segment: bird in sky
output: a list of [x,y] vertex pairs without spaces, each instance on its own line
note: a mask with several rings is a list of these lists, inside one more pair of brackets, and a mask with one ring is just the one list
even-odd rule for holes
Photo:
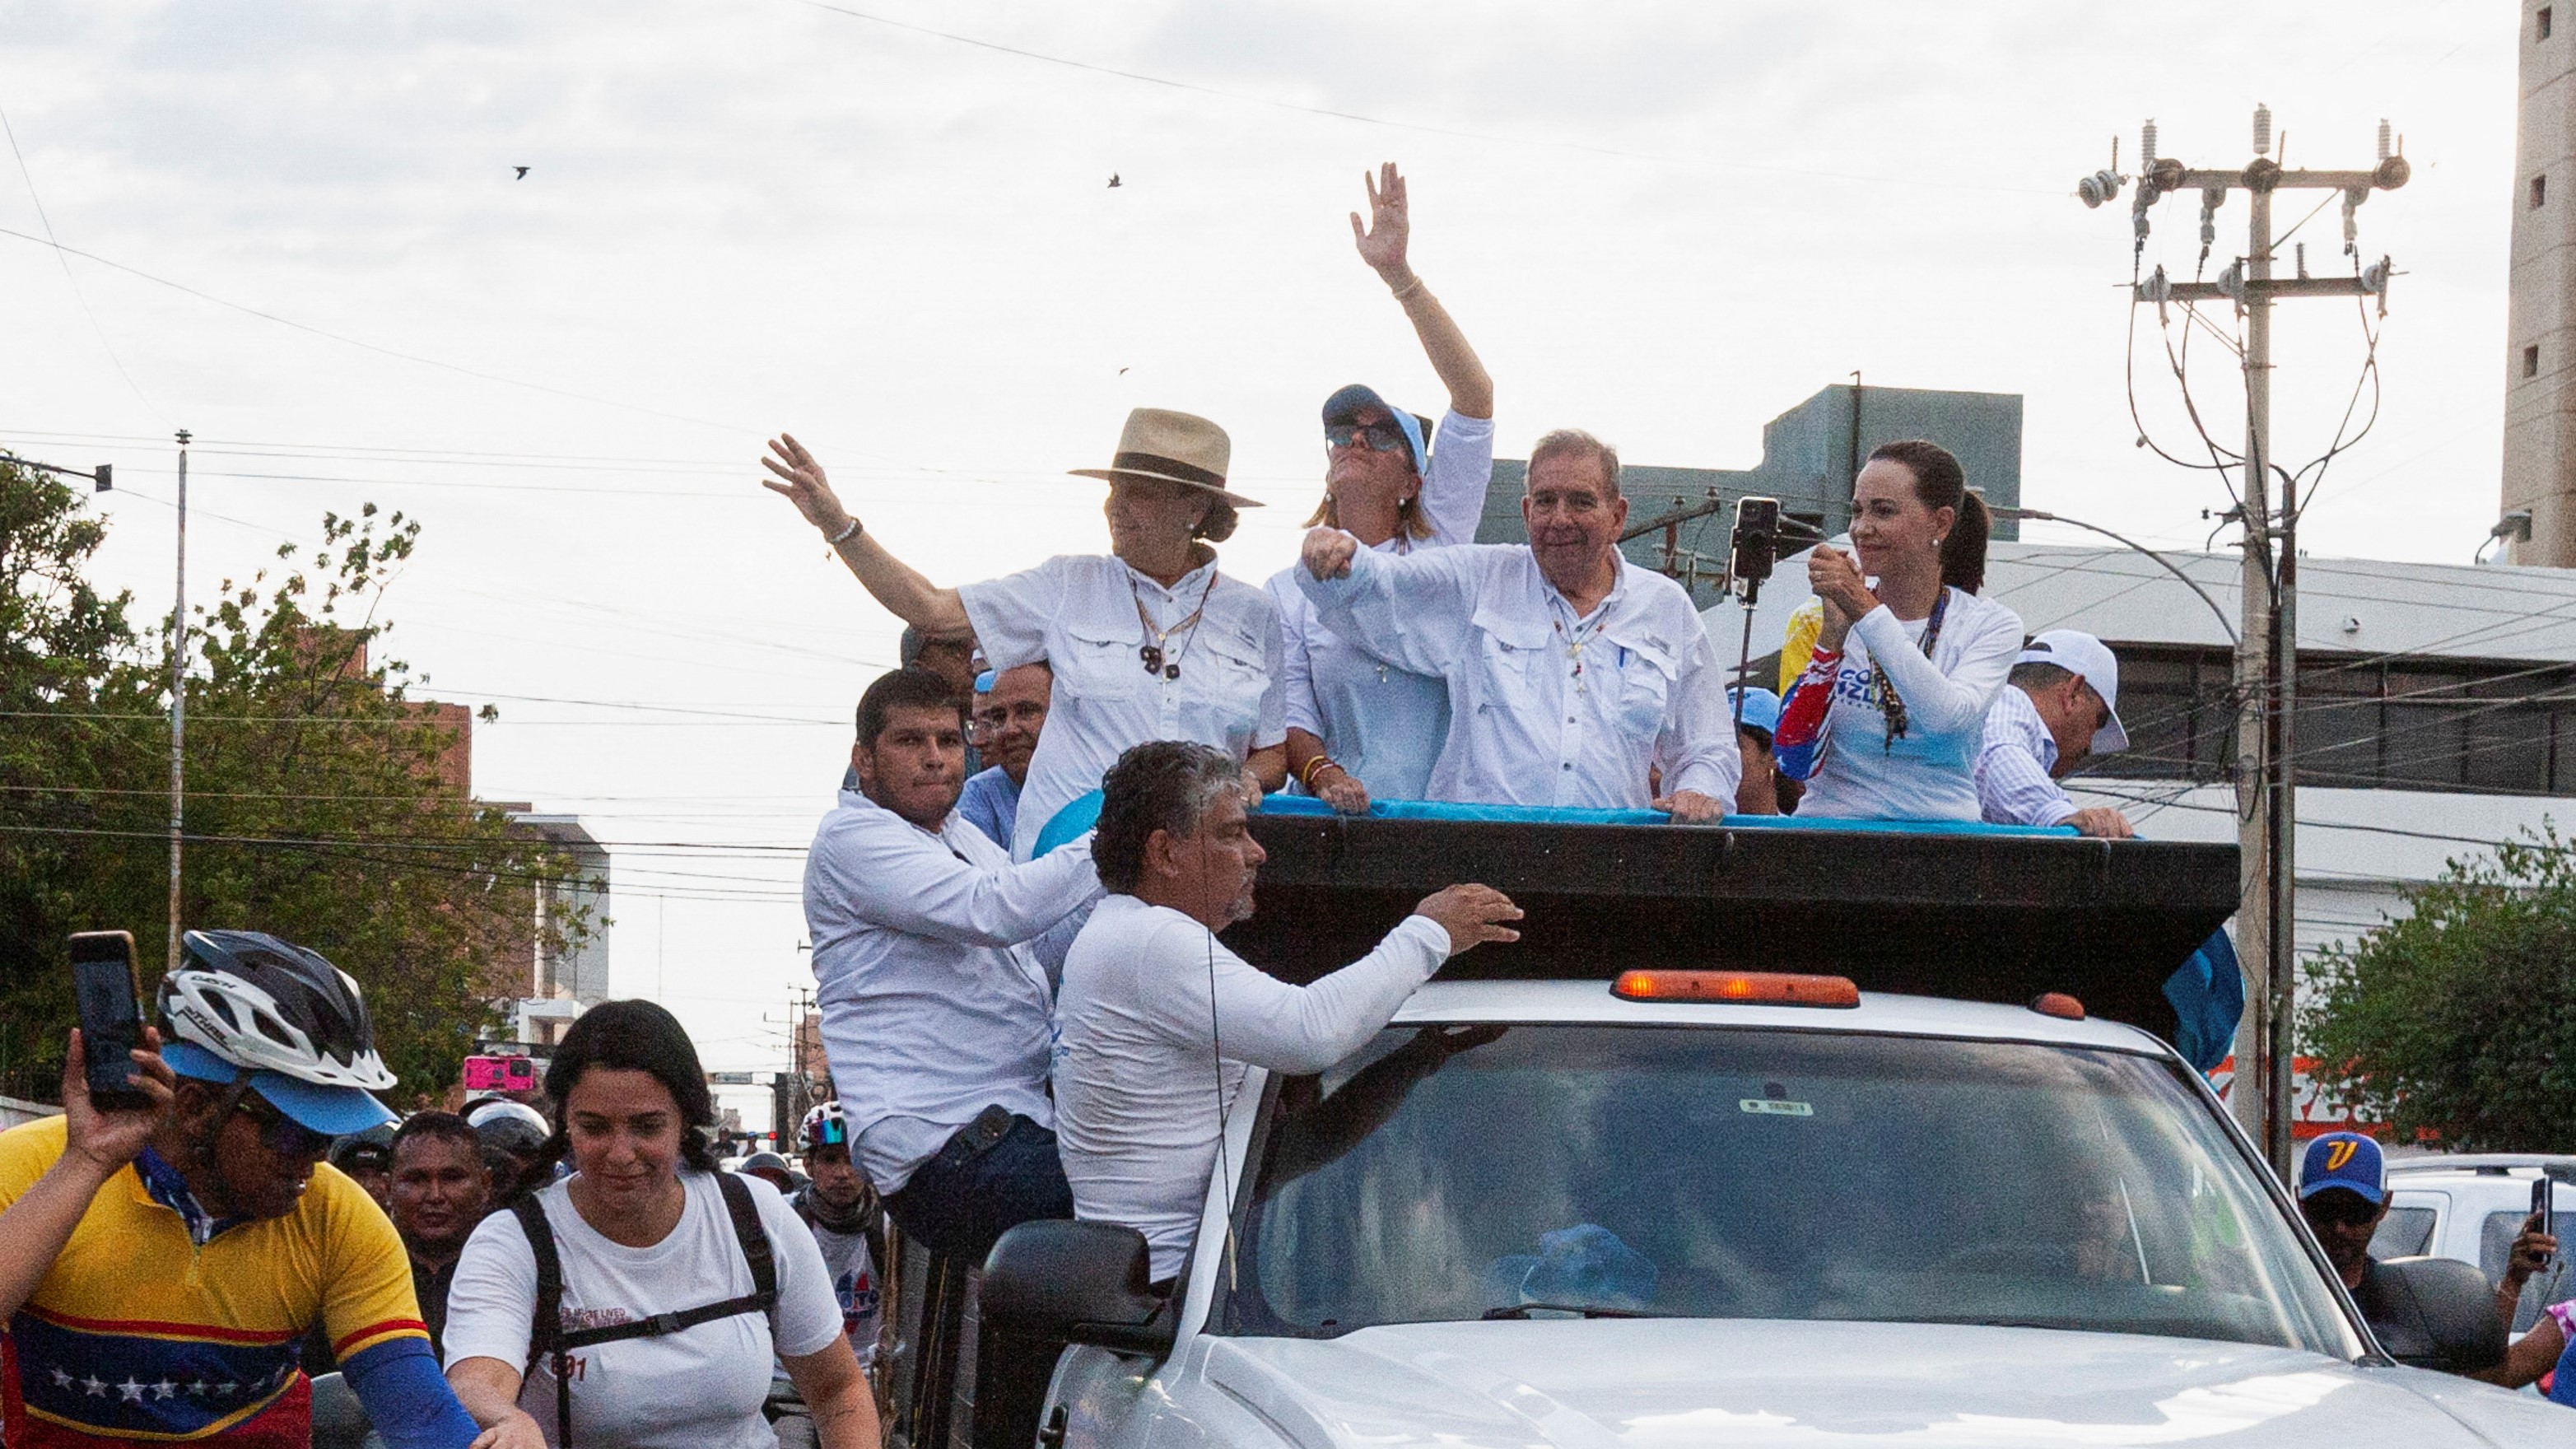
[[1122,184],[1119,173],[1113,173],[1106,184],[1110,188],[1119,188]]
[[516,174],[514,179],[524,179],[531,169],[529,166],[522,165],[513,167]]

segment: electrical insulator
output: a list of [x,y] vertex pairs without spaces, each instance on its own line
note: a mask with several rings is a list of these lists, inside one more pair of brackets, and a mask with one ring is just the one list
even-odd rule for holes
[[[2158,130],[2156,122],[2150,117],[2142,126],[2140,145],[2140,166],[2142,175],[2153,172],[2158,156]],[[2387,123],[2383,122],[2383,157],[2385,153],[2384,135]]]
[[2137,293],[2139,300],[2160,303],[2167,301],[2171,295],[2171,282],[2164,267],[2159,265],[2149,277],[2138,286]]
[[2357,206],[2369,195],[2366,189],[2355,189],[2344,192],[2342,206],[2342,226],[2345,255],[2357,256]]
[[2204,188],[2200,219],[2200,237],[2204,258],[2216,239],[2215,216],[2217,209],[2225,201],[2227,193],[2223,188]]
[[2392,154],[2391,143],[2392,133],[2389,119],[2383,118],[2378,122],[2377,135],[2377,160],[2386,161]]
[[2241,302],[2244,295],[2243,265],[2241,259],[2229,263],[2216,280],[2216,285],[2221,294]]
[[2257,156],[2269,155],[2272,145],[2272,114],[2267,105],[2258,104],[2253,117],[2253,149]]
[[2079,180],[2077,195],[2088,208],[2097,208],[2118,195],[2123,184],[2120,175],[2114,171],[2105,169]]
[[2383,258],[2363,268],[2361,275],[2361,288],[2367,294],[2384,296],[2391,273],[2391,265],[2388,258]]

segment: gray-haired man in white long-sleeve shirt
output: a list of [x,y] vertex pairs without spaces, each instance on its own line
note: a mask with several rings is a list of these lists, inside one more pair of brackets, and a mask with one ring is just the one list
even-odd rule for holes
[[1265,855],[1249,833],[1240,767],[1222,753],[1184,742],[1154,742],[1129,749],[1107,776],[1093,855],[1106,896],[1067,957],[1058,1008],[1054,1075],[1059,1146],[1078,1218],[1134,1226],[1148,1238],[1156,1281],[1175,1277],[1186,1260],[1217,1147],[1221,1101],[1232,1099],[1247,1064],[1290,1073],[1316,1073],[1358,1050],[1448,957],[1486,941],[1514,941],[1520,912],[1502,893],[1481,885],[1452,886],[1424,900],[1372,953],[1304,988],[1268,976],[1217,942],[1214,931],[1251,914],[1253,879]]

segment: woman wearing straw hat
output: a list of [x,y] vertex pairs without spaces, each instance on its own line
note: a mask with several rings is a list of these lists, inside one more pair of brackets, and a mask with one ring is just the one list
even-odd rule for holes
[[1154,739],[1191,740],[1225,750],[1247,765],[1268,790],[1285,780],[1282,648],[1274,603],[1260,587],[1219,574],[1214,544],[1231,535],[1241,508],[1261,505],[1225,489],[1230,440],[1216,423],[1174,410],[1138,409],[1130,414],[1109,468],[1071,470],[1111,484],[1104,510],[1113,544],[1110,555],[1060,555],[1030,570],[977,584],[941,589],[888,553],[833,494],[820,464],[789,435],[772,441],[765,486],[791,499],[883,607],[932,638],[973,635],[996,671],[1044,659],[1054,671],[1053,702],[1025,782],[1012,845],[1015,858],[1028,859],[1043,828],[1065,805],[1099,788],[1102,775],[1128,746]]

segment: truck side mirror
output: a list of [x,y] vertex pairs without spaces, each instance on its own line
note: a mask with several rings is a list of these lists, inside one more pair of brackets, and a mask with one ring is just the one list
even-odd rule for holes
[[1149,1290],[1150,1253],[1143,1235],[1133,1228],[1106,1223],[1055,1220],[1020,1223],[1003,1234],[986,1259],[978,1309],[987,1321],[1016,1334],[1160,1356],[1173,1346],[1175,1303]]
[[2377,1263],[2373,1269],[2387,1317],[2372,1325],[2382,1347],[2396,1360],[2411,1366],[2453,1373],[2468,1373],[2490,1368],[2504,1360],[2508,1333],[2496,1315],[2494,1291],[2478,1267],[2444,1257],[2408,1257]]

